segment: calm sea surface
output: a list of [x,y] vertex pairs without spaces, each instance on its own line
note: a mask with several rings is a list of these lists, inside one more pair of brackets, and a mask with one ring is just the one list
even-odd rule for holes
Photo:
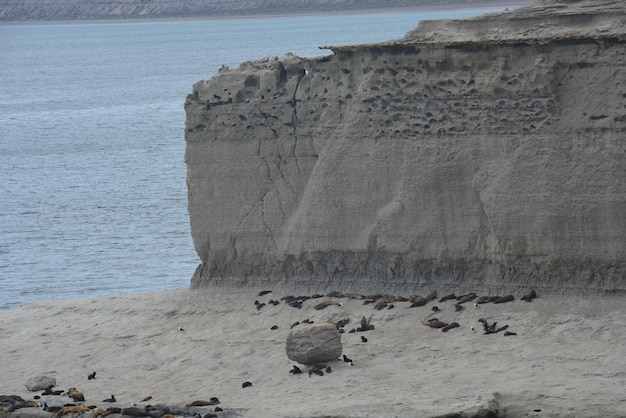
[[328,54],[317,46],[365,43],[397,39],[416,26],[419,20],[468,17],[503,9],[494,7],[438,12],[414,12],[344,15],[327,15],[191,21],[0,26],[0,310],[38,299],[87,297],[186,287],[199,260],[192,245],[187,210],[184,155],[184,101],[194,82],[212,77],[223,64],[235,69],[241,62],[290,52],[307,57]]

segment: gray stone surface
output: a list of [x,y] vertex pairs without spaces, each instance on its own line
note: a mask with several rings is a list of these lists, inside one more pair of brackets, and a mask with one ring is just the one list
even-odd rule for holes
[[56,386],[56,378],[46,375],[42,375],[29,378],[25,384],[26,389],[33,392],[43,390],[47,388],[52,385],[52,386]]
[[286,349],[287,357],[291,360],[303,364],[310,364],[334,360],[341,356],[342,350],[341,336],[334,324],[324,323],[319,324],[302,324],[292,329],[288,335],[286,342]]
[[202,262],[192,278],[192,287],[214,284],[294,286],[316,290],[368,291],[437,290],[503,292],[534,287],[545,293],[626,292],[626,23],[626,2],[598,1],[544,1],[506,13],[463,21],[422,23],[402,40],[370,45],[331,47],[332,55],[307,59],[291,55],[244,63],[237,69],[224,68],[211,79],[197,82],[186,101],[186,154],[189,209],[193,242]]

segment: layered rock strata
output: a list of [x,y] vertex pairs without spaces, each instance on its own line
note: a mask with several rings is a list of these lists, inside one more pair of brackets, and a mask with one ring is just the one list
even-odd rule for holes
[[245,63],[235,70],[224,68],[210,80],[196,82],[186,101],[186,156],[191,234],[202,263],[192,277],[192,287],[210,285],[266,285],[365,291],[476,289],[503,291],[532,287],[555,292],[626,292],[626,4],[620,1],[592,1],[543,1],[511,11],[462,21],[423,22],[401,40],[377,44],[331,47],[332,55],[306,59],[291,55]]

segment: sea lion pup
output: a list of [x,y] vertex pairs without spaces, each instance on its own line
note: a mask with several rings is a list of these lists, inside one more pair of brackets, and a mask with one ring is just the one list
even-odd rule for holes
[[301,322],[297,321],[293,323],[292,323],[290,327],[290,329],[292,329],[297,326],[301,324],[299,323]]
[[85,400],[84,395],[84,394],[80,392],[74,387],[70,387],[67,392],[68,392],[68,396],[70,397],[76,402]]
[[82,414],[91,410],[87,406],[83,405],[76,405],[78,406],[63,407],[59,410],[58,410],[54,416],[54,418],[59,418],[68,413]]
[[302,372],[300,368],[298,366],[294,365],[293,365],[292,369],[289,372],[289,373],[294,374],[301,374]]
[[443,322],[438,320],[437,318],[434,318],[423,323],[423,325],[433,328],[440,329],[438,328],[442,328],[448,326],[448,323]]
[[106,402],[113,403],[117,402],[117,401],[114,395],[111,395],[110,398],[105,399],[101,402]]
[[531,302],[533,300],[531,299],[537,298],[537,295],[535,290],[533,289],[529,289],[528,293],[527,293],[523,296],[522,296],[521,300],[523,300],[527,302]]
[[252,385],[252,383],[248,381],[242,383],[242,388],[244,388],[251,387]]
[[335,305],[338,306],[342,306],[342,303],[334,301],[324,301],[314,306],[315,309],[317,310],[321,310],[326,308],[326,307]]
[[310,378],[312,374],[317,374],[315,375],[323,376],[324,374],[323,369],[327,368],[328,366],[325,364],[317,364],[312,367],[308,369],[308,374]]
[[88,375],[88,380],[92,380],[96,378],[96,373],[95,371],[93,372],[92,373]]
[[368,320],[364,317],[366,316],[362,316],[360,323],[360,327],[356,329],[358,330],[356,331],[367,331],[372,330],[375,328],[373,324],[370,324]]
[[263,296],[272,292],[271,290],[263,290],[258,293],[258,296]]
[[494,298],[492,301],[492,303],[497,304],[504,303],[512,301],[514,301],[515,297],[511,294],[508,295]]
[[450,330],[451,329],[456,328],[460,326],[457,322],[453,322],[447,325],[442,328],[441,327],[442,332],[446,332]]

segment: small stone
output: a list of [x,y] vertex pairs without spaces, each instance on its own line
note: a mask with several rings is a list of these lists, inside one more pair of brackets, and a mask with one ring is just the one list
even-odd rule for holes
[[51,386],[56,386],[56,378],[45,375],[39,375],[41,376],[36,376],[29,379],[28,380],[25,385],[27,389],[32,392],[43,390]]

